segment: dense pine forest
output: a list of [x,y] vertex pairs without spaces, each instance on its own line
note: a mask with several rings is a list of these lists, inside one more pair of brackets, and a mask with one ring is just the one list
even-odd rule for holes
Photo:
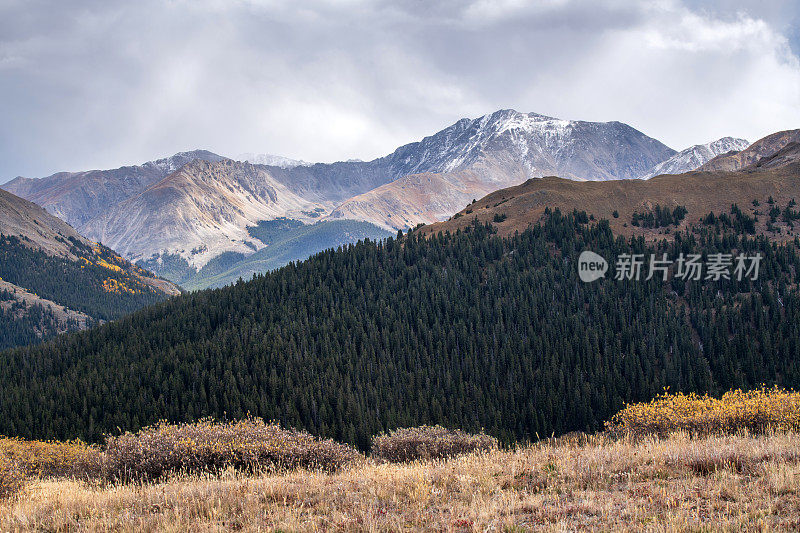
[[[99,440],[103,433],[137,428],[160,419],[181,420],[203,417],[240,418],[248,413],[366,447],[370,436],[395,427],[434,423],[487,432],[507,441],[533,439],[574,430],[595,430],[627,401],[648,400],[668,385],[672,390],[721,392],[733,388],[776,383],[785,387],[800,387],[800,315],[798,242],[783,246],[711,225],[657,244],[614,236],[606,222],[554,211],[542,223],[504,240],[495,235],[491,225],[472,224],[466,231],[423,238],[415,234],[331,250],[231,287],[182,295],[89,331],[63,336],[39,346],[14,349],[0,354],[0,433],[25,437]],[[587,248],[610,260],[623,253],[759,253],[763,255],[759,280],[680,281],[604,279],[586,284],[577,278],[576,257]]]
[[56,334],[60,331],[79,329],[76,320],[68,320],[64,323],[59,321],[52,310],[41,305],[32,305],[17,300],[12,292],[7,290],[0,290],[0,349],[36,343],[41,341],[43,337],[48,337]]
[[[115,319],[150,304],[163,300],[166,296],[141,283],[115,263],[121,259],[110,250],[98,245],[96,250],[75,239],[62,241],[70,245],[70,251],[78,260],[73,260],[51,255],[27,245],[18,237],[0,234],[0,278],[17,286],[22,287],[43,298],[89,315],[90,323]],[[50,310],[40,305],[10,304],[14,294],[8,293],[0,298],[8,303],[0,308],[0,349],[38,342],[66,329],[77,329],[77,323],[60,323]]]

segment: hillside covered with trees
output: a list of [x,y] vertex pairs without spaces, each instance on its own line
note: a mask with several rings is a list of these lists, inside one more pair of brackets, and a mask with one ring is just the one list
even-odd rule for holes
[[[52,255],[32,245],[25,238],[0,234],[0,279],[10,287],[0,299],[0,349],[26,344],[36,343],[65,331],[81,329],[96,324],[115,319],[148,305],[165,299],[168,295],[157,286],[151,285],[152,275],[140,268],[132,265],[107,248],[100,245],[91,246],[78,239],[61,239],[70,252],[69,256]],[[28,302],[16,296],[25,293],[34,295],[37,302]],[[75,314],[81,315],[81,322],[70,317]]]
[[178,287],[127,261],[106,246],[90,241],[76,232],[74,228],[41,207],[0,189],[0,349],[40,342],[63,332],[82,329],[113,319],[181,292]]
[[[557,210],[526,231],[501,239],[490,224],[475,223],[456,233],[422,237],[416,231],[397,239],[350,245],[225,288],[181,295],[90,331],[63,336],[42,345],[0,353],[0,433],[24,437],[99,440],[104,432],[137,428],[160,420],[192,420],[208,415],[235,420],[250,414],[366,448],[371,436],[391,428],[435,423],[486,432],[508,442],[577,430],[595,430],[626,402],[652,399],[667,385],[673,390],[712,392],[774,383],[786,387],[800,387],[800,299],[797,288],[800,259],[797,241],[779,245],[766,239],[707,226],[660,244],[614,236],[607,221],[590,222],[584,213],[563,215]],[[759,280],[643,280],[614,280],[613,276],[588,284],[578,278],[577,259],[582,250],[591,250],[610,260],[623,254],[742,253],[762,255]]]

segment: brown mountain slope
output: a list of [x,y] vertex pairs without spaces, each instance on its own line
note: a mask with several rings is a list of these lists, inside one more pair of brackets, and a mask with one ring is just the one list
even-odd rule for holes
[[195,160],[134,196],[109,208],[106,212],[88,222],[85,227],[86,233],[117,250],[134,261],[150,258],[164,251],[180,255],[193,265],[201,267],[210,259],[226,251],[250,253],[264,244],[250,236],[246,228],[264,220],[286,217],[306,221],[320,205],[305,200],[292,192],[271,176],[267,168],[230,160],[215,162]]
[[181,292],[178,287],[127,261],[108,248],[84,238],[66,223],[39,206],[0,189],[0,349],[31,343],[74,329],[83,329],[94,324],[113,319]]
[[[105,247],[101,247],[81,235],[67,223],[33,203],[4,190],[0,189],[0,234],[20,238],[22,243],[30,248],[43,251],[47,255],[62,258],[68,261],[89,261],[97,265],[102,265],[117,273],[123,271],[139,283],[168,295],[180,294],[180,289],[172,283],[154,276],[145,270],[137,267]],[[75,255],[74,243],[79,243],[81,248],[80,256]]]
[[44,178],[34,179],[19,177],[3,185],[4,189],[16,195],[36,203],[70,224],[86,235],[83,226],[91,219],[122,200],[140,192],[182,166],[196,159],[219,161],[222,157],[204,150],[197,150],[190,152],[182,152],[169,157],[136,165],[107,170],[95,170],[76,172],[61,172]]
[[90,242],[78,234],[69,224],[50,214],[40,206],[17,196],[4,190],[0,189],[0,233],[28,239],[29,243],[51,255],[76,259],[69,253],[70,245],[67,239],[71,238],[76,239],[89,246]]
[[471,200],[480,197],[500,188],[518,184],[526,178],[522,174],[498,172],[495,180],[486,181],[486,173],[480,175],[470,171],[449,173],[426,173],[407,176],[350,199],[334,209],[326,219],[347,219],[364,220],[386,228],[393,229],[413,227],[420,223],[428,224],[443,220]]
[[[476,218],[480,221],[493,223],[501,235],[508,235],[524,229],[540,220],[546,207],[559,208],[563,211],[584,210],[598,219],[609,219],[613,232],[624,235],[643,234],[648,237],[665,237],[658,230],[635,227],[630,224],[634,213],[649,211],[657,204],[671,208],[681,205],[689,209],[681,227],[694,223],[712,211],[716,213],[729,212],[731,205],[735,203],[746,213],[752,216],[756,210],[762,213],[756,228],[762,233],[768,217],[762,214],[768,209],[767,200],[771,196],[782,209],[794,198],[800,199],[800,164],[792,164],[777,169],[751,170],[736,172],[692,172],[684,174],[659,176],[648,180],[620,180],[601,182],[577,182],[556,177],[529,180],[522,184],[494,192],[463,209],[450,220],[424,227],[420,230],[425,234],[464,228]],[[776,238],[793,238],[800,233],[796,225],[790,234],[785,227],[779,234],[769,233]],[[753,200],[758,200],[762,206],[757,208],[752,205]],[[612,215],[617,210],[618,218]]]
[[[68,224],[39,206],[4,190],[0,189],[0,235],[19,237],[26,246],[69,261],[89,261],[98,265],[105,265],[112,271],[124,271],[139,283],[168,295],[180,295],[180,289],[171,282],[157,278],[147,271],[132,264],[107,248],[101,247],[81,235]],[[73,240],[82,245],[81,256],[74,255]]]
[[[51,256],[56,256],[71,261],[77,261],[78,257],[71,253],[72,244],[69,239],[74,239],[90,247],[90,242],[81,236],[65,222],[51,215],[40,206],[0,189],[0,234],[19,238],[31,248],[40,250]],[[31,306],[38,306],[50,310],[53,314],[55,333],[62,333],[73,327],[84,329],[92,320],[87,314],[67,308],[53,301],[41,297],[25,288],[0,278],[0,291],[13,295],[13,299],[0,301],[0,320],[8,320],[10,316],[17,320],[24,318]],[[45,336],[48,332],[41,328],[36,333],[41,337]],[[0,342],[0,347],[4,347],[6,343]]]
[[698,168],[697,170],[704,171],[734,171],[739,170],[756,163],[763,157],[768,157],[774,154],[792,142],[800,142],[800,129],[777,132],[767,136],[755,142],[747,148],[739,152],[723,154],[714,158]]
[[747,167],[749,169],[770,169],[783,167],[795,163],[800,163],[800,143],[796,142],[789,142],[785,147],[771,155],[762,158],[755,163]]

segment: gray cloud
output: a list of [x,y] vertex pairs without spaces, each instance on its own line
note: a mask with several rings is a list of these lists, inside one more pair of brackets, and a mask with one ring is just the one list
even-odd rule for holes
[[342,1],[239,0],[107,1],[82,0],[66,2],[0,0],[0,182],[18,175],[39,176],[59,170],[113,167],[199,147],[230,155],[247,152],[268,152],[306,160],[365,159],[388,153],[398,145],[437,131],[464,116],[475,116],[505,107],[574,119],[624,121],[678,149],[729,134],[754,139],[776,130],[800,126],[800,63],[796,54],[798,9],[793,2],[681,2],[670,0],[647,2],[546,0]]

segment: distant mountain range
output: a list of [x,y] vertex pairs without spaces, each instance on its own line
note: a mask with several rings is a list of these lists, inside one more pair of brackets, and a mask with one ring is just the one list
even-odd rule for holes
[[658,163],[673,155],[675,151],[629,126],[618,122],[604,123],[562,120],[533,113],[525,114],[510,110],[503,110],[472,120],[464,119],[437,134],[399,149],[390,157],[394,162],[405,162],[397,178],[369,191],[346,200],[332,211],[330,218],[366,220],[387,228],[399,229],[442,220],[471,200],[503,187],[514,185],[533,177],[556,175],[578,180],[600,180],[637,178]]
[[199,159],[187,164],[158,182],[114,205],[84,224],[81,228],[85,233],[110,246],[135,262],[163,252],[176,253],[198,268],[223,252],[251,253],[260,247],[260,242],[249,235],[246,228],[264,220],[287,217],[310,222],[318,205],[302,198],[278,181],[263,167],[226,159],[216,162]]
[[276,155],[266,154],[243,153],[237,156],[235,160],[250,162],[248,163],[286,168],[292,168],[298,166],[308,166],[312,164],[307,162]]
[[[678,152],[625,124],[562,120],[534,113],[501,110],[476,119],[464,119],[420,141],[404,145],[388,155],[374,160],[313,164],[272,155],[242,154],[243,161],[234,161],[206,151],[187,152],[141,165],[111,170],[56,174],[42,179],[16,178],[3,188],[39,204],[74,226],[79,232],[178,282],[201,288],[208,279],[231,280],[229,276],[218,277],[220,265],[248,274],[256,265],[278,267],[286,261],[304,258],[252,236],[251,231],[265,221],[285,219],[304,224],[357,221],[369,224],[352,232],[353,225],[327,225],[312,232],[288,232],[286,238],[300,239],[292,249],[310,253],[363,238],[377,238],[393,231],[444,220],[474,199],[533,178],[554,175],[582,181],[631,179],[692,170],[721,154],[748,147],[743,139],[726,138]],[[259,259],[240,269],[235,263],[257,253]],[[211,262],[212,276],[196,275]],[[333,228],[349,228],[337,236]]]

